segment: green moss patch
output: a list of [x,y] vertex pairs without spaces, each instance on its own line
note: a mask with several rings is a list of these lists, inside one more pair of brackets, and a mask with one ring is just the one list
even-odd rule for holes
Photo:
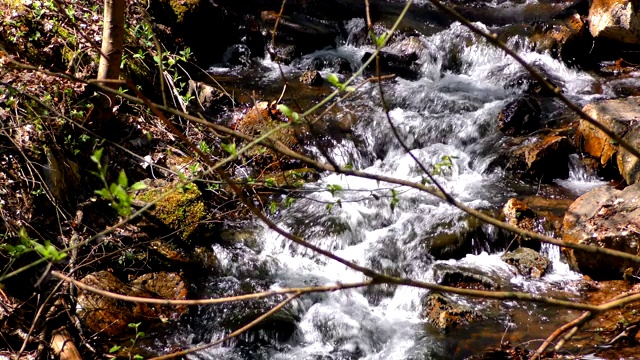
[[183,240],[188,241],[195,232],[199,224],[206,216],[205,205],[202,199],[202,194],[198,188],[194,184],[180,185],[173,183],[166,186],[153,189],[136,196],[136,200],[144,202],[150,202],[167,193],[173,191],[169,196],[157,203],[153,209],[148,211],[151,217],[158,220],[170,229],[176,231]]

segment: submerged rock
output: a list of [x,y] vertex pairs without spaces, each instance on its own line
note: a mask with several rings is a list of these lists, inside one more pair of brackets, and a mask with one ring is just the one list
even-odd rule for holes
[[549,267],[550,263],[549,259],[543,256],[536,251],[525,247],[521,247],[511,252],[506,253],[500,258],[508,264],[515,266],[520,274],[527,277],[538,278],[542,277],[545,274]]
[[[564,219],[564,241],[618,250],[636,255],[640,253],[640,184],[634,184],[621,191],[608,186],[599,187],[579,197],[569,208]],[[597,279],[610,279],[621,278],[625,272],[633,272],[638,269],[638,265],[629,261],[605,255],[589,253],[564,247],[563,251],[570,266],[575,270]]]
[[[256,319],[276,306],[283,300],[285,296],[273,296],[245,301],[237,301],[224,303],[214,306],[200,307],[197,314],[192,320],[194,329],[205,332],[218,331],[228,332],[236,330]],[[279,311],[262,321],[248,332],[257,340],[285,341],[290,338],[296,328],[296,322],[300,320],[303,309],[300,301],[295,300],[290,303]],[[203,296],[214,298],[219,298],[243,295],[270,290],[271,281],[252,279],[239,280],[233,277],[222,277],[211,280],[207,286],[208,294]]]
[[497,119],[497,125],[499,130],[506,135],[512,136],[525,135],[540,128],[540,120],[541,110],[540,105],[535,98],[528,96],[524,96],[508,103],[500,112]]
[[[330,46],[335,46],[335,39],[340,33],[340,28],[337,21],[329,20],[323,20],[301,13],[293,13],[285,12],[279,19],[275,39],[273,43],[276,47],[287,46],[294,46],[294,51],[289,51],[289,56],[282,56],[283,54],[276,51],[279,61],[286,63],[290,63],[293,58],[308,53]],[[274,27],[279,14],[273,11],[266,10],[261,12],[260,16],[262,21],[262,31],[265,35],[265,42],[271,43]]]

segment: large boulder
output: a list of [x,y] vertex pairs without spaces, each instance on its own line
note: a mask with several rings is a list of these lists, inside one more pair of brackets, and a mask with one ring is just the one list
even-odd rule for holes
[[589,12],[589,30],[594,37],[632,44],[640,44],[640,15],[637,10],[638,5],[637,1],[629,0],[593,0]]
[[[597,121],[619,136],[624,136],[629,129],[629,127],[640,119],[640,97],[630,97],[620,99],[599,101],[585,105],[582,110]],[[614,155],[618,150],[618,144],[613,141],[603,132],[587,121],[582,119],[580,121],[576,135],[576,141],[581,147],[582,151],[600,160],[601,165],[605,166],[612,160]]]
[[[564,228],[563,241],[617,250],[638,255],[640,248],[640,184],[634,184],[621,191],[609,186],[599,187],[579,197],[569,208],[564,219]],[[579,271],[594,278],[603,279],[621,278],[623,274],[637,269],[638,265],[629,261],[606,255],[589,253],[579,250],[565,248],[563,250],[569,264],[574,270]]]

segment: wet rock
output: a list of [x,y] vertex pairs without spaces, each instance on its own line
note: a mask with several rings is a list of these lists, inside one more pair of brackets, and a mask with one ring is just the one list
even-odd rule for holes
[[531,97],[526,96],[514,100],[508,103],[500,112],[497,119],[497,125],[499,130],[506,135],[512,136],[525,135],[539,128],[540,126],[540,119],[541,109],[538,101]]
[[[536,214],[523,202],[514,198],[508,200],[503,209],[503,213],[505,217],[505,221],[512,225],[524,230],[536,232],[539,228],[539,220]],[[523,246],[531,248],[535,250],[540,250],[541,245],[539,241],[533,240],[514,234],[520,246]]]
[[577,12],[562,18],[557,18],[541,24],[535,27],[541,29],[536,29],[530,39],[535,44],[538,51],[549,51],[555,56],[570,64],[584,63],[591,46],[592,39],[582,18]]
[[[380,76],[394,74],[400,77],[410,80],[414,80],[418,79],[419,75],[418,55],[415,53],[411,53],[399,55],[397,54],[385,51],[381,51],[379,54],[380,58]],[[368,76],[376,76],[376,62],[374,59],[365,69],[365,74]],[[367,51],[360,61],[364,62],[368,60],[373,54]]]
[[293,63],[294,59],[302,55],[302,51],[294,44],[275,43],[277,44],[268,44],[269,52],[274,60],[274,61],[279,62],[284,64],[288,64]]
[[[461,215],[459,217],[451,218],[448,222],[444,220],[441,222],[430,231],[418,234],[422,240],[426,250],[430,255],[439,260],[454,259],[459,259],[477,250],[491,248],[500,248],[506,244],[493,240],[492,229],[476,218],[467,214]],[[491,211],[487,211],[488,214],[495,217],[498,213]]]
[[437,329],[442,332],[447,332],[459,326],[483,319],[482,314],[470,307],[460,304],[455,303],[450,296],[439,293],[430,293],[423,302],[423,311],[422,316],[427,319],[428,323]]
[[[612,249],[634,254],[638,254],[640,250],[640,184],[634,184],[622,190],[617,190],[609,186],[603,186],[595,189],[581,196],[569,207],[564,219],[564,241]],[[605,255],[588,253],[579,250],[569,249],[562,249],[569,264],[574,270],[579,271],[596,279],[610,279],[621,278],[624,272],[638,268],[637,264],[628,261]]]
[[[255,105],[237,114],[238,118],[235,125],[236,130],[247,135],[258,137],[266,133],[274,130],[285,123],[289,122],[286,116],[279,111],[275,102],[270,103],[266,102],[257,102]],[[297,167],[297,163],[288,163],[284,161],[284,156],[271,149],[261,146],[255,146],[244,153],[245,159],[252,159],[249,164],[252,169],[251,174],[254,178],[267,169],[275,171],[279,169],[286,170]],[[292,150],[297,151],[302,151],[300,141],[305,131],[301,125],[291,125],[279,129],[271,134],[266,140],[274,146],[278,147],[283,145]]]
[[638,13],[638,3],[631,0],[593,0],[589,12],[589,30],[594,37],[616,41],[621,43],[636,44],[640,44],[640,16]]
[[501,344],[499,348],[488,348],[480,353],[466,358],[465,360],[528,360],[533,355],[531,351],[522,346],[513,347],[507,340]]
[[[617,156],[617,165],[620,173],[627,183],[628,184],[632,184],[637,183],[640,178],[640,160],[634,155],[624,148],[620,147]],[[635,123],[624,136],[623,139],[633,147],[636,149],[640,149],[640,124]]]
[[525,247],[521,247],[513,251],[504,254],[501,258],[506,263],[516,267],[516,268],[520,274],[527,277],[538,278],[542,277],[549,268],[550,262],[547,258],[541,255],[536,251]]
[[195,97],[189,104],[188,109],[191,111],[202,112],[205,114],[210,116],[218,113],[229,107],[233,106],[235,102],[231,95],[225,91],[210,85],[192,80],[189,80],[189,84],[188,95]]
[[[171,307],[122,301],[106,297],[87,291],[80,290],[77,299],[78,315],[86,328],[90,331],[96,333],[100,332],[108,336],[117,336],[126,330],[130,323],[157,321],[161,319],[176,319],[188,311],[186,306]],[[156,273],[143,275],[135,279],[129,284],[125,284],[109,272],[103,271],[87,275],[80,281],[87,285],[111,292],[123,295],[153,298],[180,299],[186,299],[187,293],[186,287],[180,276],[174,273]]]
[[500,285],[489,276],[476,269],[473,269],[460,267],[438,266],[437,265],[433,267],[435,281],[441,285],[467,289],[484,290],[496,290],[500,288]]
[[[528,95],[545,96],[552,96],[555,94],[548,89],[544,84],[534,77],[527,71],[526,71],[503,84],[505,89],[512,89],[516,88],[523,89],[523,92]],[[533,64],[533,66],[537,72],[544,76],[545,80],[555,87],[559,87],[560,81],[550,76],[546,70],[541,66]],[[534,101],[532,97],[526,97]],[[535,108],[535,105],[531,106]]]
[[348,60],[335,54],[320,54],[313,57],[310,61],[308,67],[311,70],[324,71],[328,71],[332,73],[345,74],[350,74],[353,70],[351,64]]
[[549,135],[541,135],[526,141],[515,149],[512,154],[506,169],[514,172],[524,178],[547,182],[560,178],[566,178],[569,173],[569,155],[572,149],[571,143],[567,137],[558,135],[552,133]]
[[[531,196],[521,199],[510,198],[503,208],[503,214],[506,222],[521,229],[546,234],[550,233],[559,238],[562,234],[563,218],[568,208],[573,201],[569,199],[562,199],[548,198],[537,196]],[[512,234],[518,242],[519,246],[530,248],[539,252],[541,245],[539,241],[521,237],[515,234]]]
[[[152,201],[160,196],[172,192],[165,199],[157,203],[145,213],[145,219],[138,226],[147,233],[166,235],[167,233],[176,232],[183,241],[190,241],[193,235],[197,234],[196,230],[201,229],[200,225],[206,217],[206,207],[202,198],[202,194],[195,184],[191,184],[181,185],[177,182],[168,182],[164,180],[158,179],[156,180],[146,180],[145,183],[148,187],[148,189],[136,195],[133,199],[143,205]],[[181,188],[176,190],[176,186]]]
[[[213,307],[201,307],[198,314],[194,318],[194,328],[209,334],[213,330],[232,331],[244,326],[270,310],[285,298],[278,296],[273,296],[241,302],[230,302],[217,305]],[[294,301],[283,308],[254,327],[249,333],[258,338],[265,338],[280,341],[286,341],[292,335],[296,328],[296,323],[300,318],[303,310],[300,301]],[[250,279],[241,280],[231,277],[220,277],[212,280],[206,287],[212,292],[204,296],[218,298],[243,295],[270,290],[270,281]]]
[[[280,18],[275,39],[275,44],[295,45],[297,54],[301,54],[310,53],[316,50],[322,49],[328,46],[335,46],[335,39],[340,33],[340,28],[337,21],[327,20],[323,20],[306,15],[302,13],[286,12]],[[271,43],[272,36],[278,13],[266,10],[261,12],[260,16],[263,23],[263,32],[268,43]]]
[[299,81],[303,84],[310,86],[318,86],[322,85],[324,80],[323,79],[319,72],[314,70],[308,70],[304,72],[303,72],[299,79]]
[[[631,125],[636,123],[640,118],[640,97],[629,97],[629,98],[599,101],[585,105],[582,110],[600,123],[619,136],[624,136]],[[580,120],[576,136],[576,141],[584,152],[600,160],[601,165],[606,166],[618,150],[618,145],[614,142],[600,130],[585,120]]]
[[227,48],[223,56],[223,63],[228,66],[236,66],[247,67],[251,65],[251,49],[247,45],[243,44],[233,44]]
[[[420,78],[420,69],[421,65],[419,61],[424,55],[427,50],[425,45],[422,41],[419,36],[411,36],[403,35],[396,37],[392,37],[388,42],[384,49],[379,53],[380,61],[380,75],[387,75],[394,74],[405,79],[414,80]],[[365,76],[376,76],[376,61],[372,61],[365,70]],[[371,57],[372,53],[368,52],[362,57],[361,61],[365,62]]]
[[[363,21],[361,26],[357,30],[352,32],[349,36],[347,40],[347,44],[356,47],[371,46],[375,46],[372,39],[368,26]],[[389,29],[379,23],[374,23],[372,31],[376,36],[380,36],[386,33],[388,33]],[[393,37],[397,36],[397,32],[391,36]]]

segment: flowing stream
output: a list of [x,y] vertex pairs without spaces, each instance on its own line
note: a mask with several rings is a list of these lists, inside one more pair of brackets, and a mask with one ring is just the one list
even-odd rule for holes
[[[340,105],[358,116],[352,136],[341,139],[328,150],[335,162],[373,173],[419,182],[425,177],[412,155],[433,172],[438,182],[455,198],[475,208],[494,215],[510,197],[528,195],[574,198],[600,182],[582,168],[574,154],[569,178],[545,184],[517,180],[507,174],[498,158],[507,140],[496,128],[496,116],[503,106],[523,92],[523,88],[505,86],[525,71],[512,59],[474,35],[457,22],[441,31],[417,37],[421,44],[419,76],[416,80],[399,79],[384,84],[385,99],[390,109],[389,116],[412,154],[407,154],[395,138],[382,107],[377,84],[367,84]],[[303,196],[273,216],[283,228],[336,255],[387,274],[430,282],[436,281],[444,268],[472,271],[495,280],[503,290],[514,290],[572,298],[578,293],[574,286],[580,275],[569,270],[556,247],[543,245],[542,251],[552,262],[552,270],[540,279],[523,278],[499,258],[511,238],[426,193],[392,184],[330,173],[317,182],[307,184]],[[303,296],[288,307],[295,326],[284,339],[257,331],[221,346],[187,356],[192,359],[412,359],[463,358],[508,339],[516,343],[547,337],[556,327],[571,319],[573,312],[556,310],[538,305],[508,301],[501,304],[458,297],[454,299],[487,314],[487,319],[461,328],[445,335],[431,328],[422,316],[422,300],[429,291],[403,286],[379,286]],[[226,281],[231,283],[260,275],[266,289],[363,281],[364,276],[334,261],[296,245],[267,228],[260,228],[253,248],[242,246],[235,249],[215,246]],[[526,38],[514,37],[508,42],[523,58],[545,70],[564,90],[565,95],[581,105],[596,97],[591,90],[596,80],[588,74],[569,67],[549,55],[533,52]],[[212,325],[224,310],[214,306],[198,312],[197,317],[168,342],[200,344],[220,338],[223,334]],[[308,55],[283,70],[293,78],[316,56],[336,56],[348,60],[355,70],[363,54],[373,48],[351,46],[346,38],[334,48]],[[252,81],[262,87],[278,86],[280,73],[275,64],[263,58],[254,70]],[[564,107],[554,104],[553,110],[544,114],[550,122],[567,115]],[[523,2],[512,3],[497,1],[496,8],[523,7]],[[353,19],[344,27],[353,30],[364,24],[362,19]],[[232,70],[215,67],[214,72],[230,74]],[[202,286],[221,286],[210,278]],[[333,69],[321,71],[325,78]]]

